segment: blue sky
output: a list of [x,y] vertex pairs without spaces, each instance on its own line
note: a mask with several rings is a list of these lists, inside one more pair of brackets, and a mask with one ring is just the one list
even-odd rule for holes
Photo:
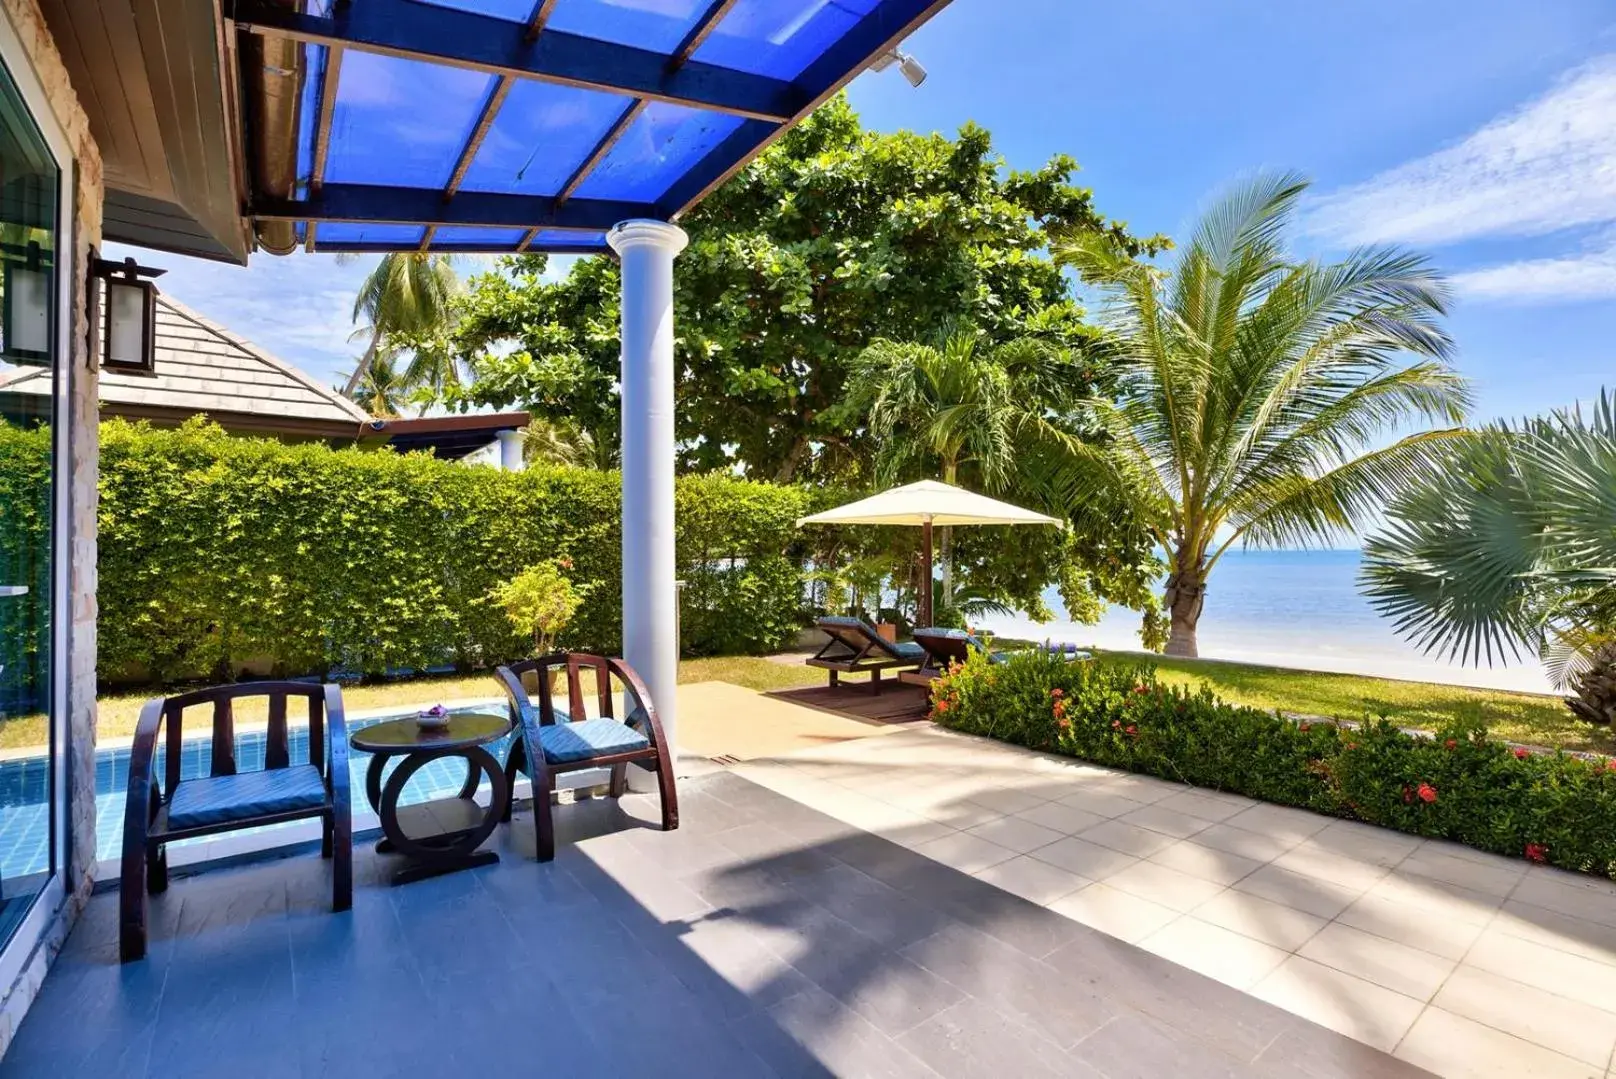
[[[1032,167],[1059,151],[1077,158],[1100,210],[1143,232],[1178,232],[1218,187],[1257,168],[1296,168],[1316,180],[1301,244],[1324,255],[1356,243],[1396,241],[1425,250],[1453,279],[1457,296],[1450,328],[1459,343],[1459,366],[1476,382],[1481,416],[1518,415],[1570,404],[1616,382],[1616,11],[1606,0],[1364,0],[1332,5],[1262,0],[1112,0],[957,0],[906,46],[931,72],[923,87],[912,90],[895,71],[861,76],[850,93],[869,126],[952,131],[968,119],[987,127],[1011,166]],[[353,293],[370,262],[339,265],[331,256],[259,256],[245,270],[161,255],[147,259],[172,271],[159,283],[165,290],[319,377],[335,380],[360,348],[347,342]]]

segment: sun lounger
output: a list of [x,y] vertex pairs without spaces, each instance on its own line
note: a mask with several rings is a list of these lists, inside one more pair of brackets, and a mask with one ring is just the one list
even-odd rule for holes
[[917,667],[925,660],[926,652],[920,645],[910,642],[896,643],[887,641],[869,624],[858,618],[826,616],[817,620],[817,627],[831,638],[820,651],[806,661],[809,666],[828,670],[830,686],[838,686],[840,674],[870,673],[872,693],[880,694],[882,670]]

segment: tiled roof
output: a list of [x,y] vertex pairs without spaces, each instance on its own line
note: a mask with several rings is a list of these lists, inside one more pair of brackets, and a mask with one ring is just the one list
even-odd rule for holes
[[[102,369],[99,396],[109,412],[120,412],[121,406],[142,412],[157,409],[188,413],[227,414],[256,417],[268,421],[283,419],[299,421],[299,425],[332,423],[355,427],[370,420],[366,412],[336,391],[164,294],[156,300],[156,358],[154,374]],[[9,377],[0,376],[0,385],[10,392],[48,392],[48,371],[25,368]]]

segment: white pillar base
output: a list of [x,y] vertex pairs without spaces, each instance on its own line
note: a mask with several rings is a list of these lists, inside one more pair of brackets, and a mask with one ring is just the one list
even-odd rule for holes
[[523,449],[526,432],[519,430],[503,430],[496,432],[495,436],[499,445],[500,467],[502,471],[517,472],[525,470],[525,459]]
[[678,734],[676,693],[678,654],[674,538],[674,389],[673,262],[689,240],[684,232],[672,224],[652,220],[632,220],[611,228],[606,239],[621,260],[622,576],[624,658],[643,678],[654,702],[671,753],[677,761]]

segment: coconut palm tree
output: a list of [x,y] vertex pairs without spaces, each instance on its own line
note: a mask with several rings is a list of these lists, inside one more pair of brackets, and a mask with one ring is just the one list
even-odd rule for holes
[[1386,443],[1414,422],[1458,425],[1466,413],[1470,392],[1446,362],[1453,345],[1438,323],[1448,303],[1444,282],[1422,257],[1390,247],[1359,248],[1337,263],[1295,258],[1284,242],[1307,182],[1294,174],[1262,175],[1228,193],[1208,210],[1167,273],[1119,254],[1101,237],[1079,234],[1057,240],[1054,253],[1109,296],[1107,353],[1117,382],[1117,400],[1092,400],[1090,413],[1104,437],[1094,441],[1069,440],[1057,455],[1043,455],[1026,466],[1077,522],[1124,507],[1166,553],[1170,564],[1163,602],[1171,614],[1168,654],[1196,656],[1196,631],[1211,573],[1232,545],[1303,545],[1355,527],[1459,433],[1429,430]]
[[344,387],[343,394],[353,397],[360,382],[390,336],[428,338],[445,327],[451,316],[452,298],[458,290],[458,281],[449,256],[428,254],[423,252],[397,252],[384,255],[362,284],[353,308],[353,321],[366,320],[362,332],[370,338],[365,353]]
[[367,365],[362,361],[348,380],[348,385],[353,388],[347,394],[372,416],[381,419],[392,419],[401,416],[403,408],[410,400],[413,387],[398,367],[396,354],[386,353],[372,358]]
[[1578,408],[1512,425],[1494,425],[1390,504],[1385,528],[1366,543],[1362,583],[1371,601],[1402,632],[1424,648],[1470,664],[1519,657],[1524,648],[1542,658],[1556,687],[1574,694],[1566,703],[1580,717],[1606,726],[1616,721],[1616,395],[1604,392],[1587,416]]
[[[995,345],[976,329],[946,326],[930,344],[877,340],[864,351],[854,365],[847,384],[847,406],[864,416],[869,439],[878,447],[875,463],[878,478],[886,484],[917,474],[934,475],[949,484],[964,484],[1000,493],[1015,484],[1017,458],[1047,438],[1062,440],[1075,435],[1063,422],[1090,387],[1089,369],[1069,349],[1034,335]],[[946,607],[956,607],[952,528],[939,530],[939,554],[943,569],[941,600]]]

